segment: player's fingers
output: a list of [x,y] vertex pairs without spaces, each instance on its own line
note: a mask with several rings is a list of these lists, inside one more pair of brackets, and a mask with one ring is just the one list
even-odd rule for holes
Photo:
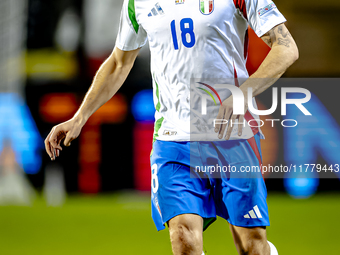
[[61,136],[59,133],[60,132],[58,128],[53,128],[51,132],[51,134],[49,140],[50,143],[53,148],[53,149],[57,148],[61,150],[62,150],[61,146],[58,143],[58,135]]
[[61,132],[57,138],[58,149],[61,151],[62,151],[61,143],[62,141],[66,136],[64,132],[62,132],[62,134]]
[[214,128],[215,133],[218,133],[220,131],[223,118],[224,118],[225,108],[222,104],[219,109],[218,115],[217,115],[215,123],[215,130]]
[[239,115],[238,122],[239,122],[238,127],[238,136],[241,136],[242,134],[243,129],[244,115]]
[[51,160],[54,160],[54,155],[52,146],[49,144],[51,143],[48,144],[49,148],[49,155]]
[[49,141],[50,136],[51,132],[46,138],[44,142],[45,146],[45,149],[50,158],[53,159],[53,155]]
[[56,157],[59,157],[60,153],[60,150],[58,149],[56,149]]
[[56,149],[54,148],[52,149],[53,155],[53,160],[55,160],[57,156],[56,155]]
[[70,132],[69,131],[66,135],[64,142],[64,145],[68,147],[69,146],[70,146],[72,141],[77,138],[76,137],[75,135],[74,135]]
[[229,140],[230,137],[232,132],[233,126],[234,126],[236,121],[237,115],[232,115],[230,122],[228,126],[227,132],[225,138],[227,140]]
[[225,122],[224,121],[219,132],[219,139],[222,139],[224,134],[227,127],[231,125],[229,124],[232,113],[232,110],[230,109],[226,109],[226,112],[224,116]]
[[52,154],[50,148],[49,141],[48,143],[47,137],[44,142],[45,145],[45,149],[50,158],[52,158]]

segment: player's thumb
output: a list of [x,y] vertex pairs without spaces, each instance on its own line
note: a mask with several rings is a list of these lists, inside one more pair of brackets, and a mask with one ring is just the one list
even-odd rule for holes
[[74,138],[71,134],[71,132],[68,132],[66,135],[65,139],[64,140],[64,145],[68,147],[69,146],[71,145],[71,141],[75,139]]

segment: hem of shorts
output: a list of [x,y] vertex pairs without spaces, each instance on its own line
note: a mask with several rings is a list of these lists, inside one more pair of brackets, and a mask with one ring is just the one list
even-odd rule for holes
[[234,226],[241,227],[259,227],[270,226],[270,223],[258,224],[234,224],[233,221],[232,223],[230,219],[225,219],[224,217],[220,216],[218,217],[220,217],[226,220],[227,220],[228,223]]
[[166,228],[165,225],[168,221],[175,217],[179,215],[188,214],[194,214],[199,216],[203,218],[204,219],[215,219],[210,222],[209,223],[203,230],[203,231],[207,229],[212,223],[216,221],[216,215],[208,216],[205,217],[198,213],[192,212],[193,211],[189,211],[185,212],[177,213],[167,218],[165,219],[167,220],[163,220],[162,224],[164,228],[158,228],[157,226],[157,231],[160,231],[165,229]]

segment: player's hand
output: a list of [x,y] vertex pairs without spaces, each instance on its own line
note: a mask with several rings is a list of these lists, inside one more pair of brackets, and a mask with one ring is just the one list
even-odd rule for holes
[[59,155],[62,150],[61,143],[61,142],[65,137],[64,144],[66,146],[70,146],[72,141],[78,137],[80,133],[82,127],[74,118],[70,120],[53,127],[51,131],[45,140],[45,148],[48,155],[50,156],[51,160],[55,160]]
[[[221,106],[220,107],[219,112],[216,118],[222,120],[222,119],[227,121],[220,124],[216,124],[215,129],[215,133],[218,133],[218,139],[222,139],[226,129],[228,127],[225,137],[226,140],[229,140],[234,125],[238,125],[238,135],[241,136],[242,134],[244,118],[244,114],[242,115],[234,115],[233,112],[233,96],[230,96],[230,97],[223,101]],[[248,95],[244,94],[245,98],[244,103],[245,101],[244,110],[246,112],[248,108],[247,100],[247,96]],[[235,123],[240,123],[238,124]]]

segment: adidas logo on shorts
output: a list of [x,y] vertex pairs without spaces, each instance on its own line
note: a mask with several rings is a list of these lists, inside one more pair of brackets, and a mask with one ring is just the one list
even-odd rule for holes
[[252,210],[249,211],[248,214],[244,215],[244,218],[250,218],[254,219],[259,218],[259,219],[263,217],[262,216],[257,205],[255,205]]

